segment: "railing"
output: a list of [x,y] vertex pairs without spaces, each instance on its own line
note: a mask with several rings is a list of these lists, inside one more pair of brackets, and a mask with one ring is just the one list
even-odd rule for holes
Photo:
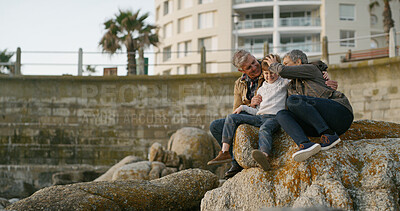
[[320,18],[303,17],[300,17],[296,18],[281,18],[279,22],[280,22],[280,26],[320,26]]
[[[21,74],[28,75],[60,75],[64,73],[76,75],[75,73],[83,69],[83,75],[89,75],[89,65],[92,69],[98,67],[122,67],[126,72],[126,56],[127,52],[120,52],[115,55],[113,61],[108,61],[111,57],[107,54],[100,52],[68,51],[22,51],[18,48],[16,52],[8,52],[14,54],[10,62],[6,62],[0,63],[0,73],[8,74],[4,67],[9,67],[10,71],[10,75],[17,75]],[[272,52],[276,52],[282,54],[294,49],[300,49],[307,53],[311,53],[310,56],[314,59],[324,59],[329,62],[329,58],[341,56],[345,57],[348,50],[343,49],[336,52],[327,52],[334,46],[338,46],[341,42],[351,40],[370,40],[374,38],[389,36],[389,44],[388,57],[394,57],[399,55],[397,44],[396,46],[395,37],[399,37],[400,32],[394,33],[394,29],[389,33],[335,40],[328,40],[327,37],[323,37],[322,41],[314,42],[290,43],[274,45],[257,43],[251,45],[248,43],[238,48],[248,50],[252,53],[262,55]],[[194,63],[190,59],[186,62],[181,62],[177,55],[187,51],[177,52],[179,51],[165,52],[145,52],[150,59],[146,67],[165,66],[171,66],[194,65],[196,64],[204,66],[209,63],[205,59],[205,54],[223,52],[235,52],[237,49],[215,49],[204,51],[188,51],[191,57],[203,55],[200,60],[201,62]],[[386,49],[383,55],[378,55],[375,49],[372,54],[358,51],[352,51],[352,55],[348,58],[371,56],[368,58],[377,58],[381,56],[387,56]],[[165,53],[172,54],[172,62],[155,62],[151,55],[161,55]],[[212,63],[230,63],[230,57],[223,61],[216,61]],[[101,56],[101,58],[91,58],[96,55]],[[370,47],[358,50],[366,50]],[[21,61],[21,53],[23,58]],[[357,53],[363,53],[362,55]]]
[[247,29],[260,28],[264,28],[273,27],[273,19],[251,19],[253,20],[248,20],[240,21],[238,24],[238,29]]
[[274,0],[234,0],[234,4],[240,4],[247,3],[262,2],[271,2]]
[[302,51],[307,53],[311,52],[315,52],[317,53],[321,52],[321,45],[319,42],[315,43],[306,43],[303,42],[299,43],[290,43],[282,44],[280,47],[280,51],[283,52],[287,52],[293,49],[297,49],[302,50]]
[[[280,21],[280,26],[284,27],[299,26],[320,26],[320,19],[318,18],[302,17],[300,18],[281,18]],[[273,19],[269,18],[271,19],[255,19],[240,21],[239,22],[237,26],[237,29],[244,29],[265,28],[271,28],[274,26]]]

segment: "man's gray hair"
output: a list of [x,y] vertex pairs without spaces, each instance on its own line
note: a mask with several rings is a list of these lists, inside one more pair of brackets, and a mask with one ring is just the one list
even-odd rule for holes
[[251,56],[251,53],[245,50],[241,49],[241,50],[236,51],[233,56],[232,60],[232,64],[237,68],[241,70],[242,70],[242,66],[243,64],[247,59],[250,54]]
[[283,58],[287,57],[291,59],[294,63],[295,62],[299,59],[300,59],[302,64],[306,64],[308,63],[308,59],[306,55],[303,51],[296,49],[294,50],[293,50],[285,54]]

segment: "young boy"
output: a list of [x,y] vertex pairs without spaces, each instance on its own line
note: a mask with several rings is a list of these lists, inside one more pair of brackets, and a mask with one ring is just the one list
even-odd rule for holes
[[[268,64],[263,60],[262,65],[263,75],[265,80],[262,85],[258,90],[258,95],[261,95],[262,101],[257,109],[244,105],[242,105],[236,109],[233,113],[227,116],[224,124],[222,136],[222,149],[216,158],[208,162],[208,165],[222,164],[223,163],[230,162],[232,158],[229,153],[229,149],[233,142],[233,138],[237,127],[241,124],[249,124],[260,128],[259,131],[259,150],[252,150],[252,158],[265,170],[269,170],[270,166],[267,158],[271,156],[272,140],[273,142],[272,136],[274,132],[278,130],[280,125],[275,118],[278,111],[285,109],[285,103],[287,96],[287,85],[291,80],[281,78],[280,76],[268,70]],[[243,111],[249,114],[239,114]]]

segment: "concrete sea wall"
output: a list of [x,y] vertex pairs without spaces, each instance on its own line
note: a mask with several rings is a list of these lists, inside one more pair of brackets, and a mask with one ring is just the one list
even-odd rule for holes
[[[39,188],[51,185],[51,175],[56,172],[70,170],[81,170],[106,169],[128,155],[135,155],[146,159],[148,148],[155,142],[159,142],[165,146],[171,134],[180,128],[187,126],[197,127],[207,130],[211,121],[224,117],[232,111],[234,81],[239,77],[239,73],[175,76],[92,77],[56,76],[26,76],[16,77],[0,76],[0,182],[0,198],[7,181],[19,181]],[[331,66],[329,70],[331,77],[339,82],[339,89],[349,97],[353,106],[356,119],[369,119],[400,122],[400,95],[399,91],[400,73],[400,58],[393,58]]]

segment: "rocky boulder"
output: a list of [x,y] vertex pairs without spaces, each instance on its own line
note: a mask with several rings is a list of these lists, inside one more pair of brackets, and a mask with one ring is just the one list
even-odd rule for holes
[[188,168],[198,168],[211,170],[215,171],[216,166],[207,166],[207,162],[212,159],[217,155],[220,150],[220,147],[213,137],[203,130],[196,128],[185,127],[185,128],[180,129],[173,134],[169,140],[167,150],[171,151],[176,152],[178,156],[182,156],[185,158],[182,160],[188,160]]
[[[207,192],[202,201],[201,210],[224,210],[228,209],[255,210],[265,207],[328,207],[346,210],[399,210],[400,174],[400,124],[372,121],[356,121],[352,126],[341,138],[343,141],[333,148],[327,151],[322,151],[305,161],[299,163],[292,160],[291,155],[299,149],[289,136],[281,130],[276,134],[273,145],[273,155],[271,161],[272,170],[264,171],[259,168],[251,168],[251,158],[245,153],[237,153],[237,159],[249,166],[232,178],[228,180],[219,188]],[[254,132],[247,141],[253,142],[258,138]],[[247,147],[255,145],[247,142]],[[240,134],[235,134],[239,137],[246,137]]]
[[119,162],[113,166],[106,172],[102,175],[93,181],[111,181],[114,174],[118,169],[127,164],[133,163],[136,162],[141,161],[142,159],[135,156],[128,156],[124,158]]
[[69,185],[48,187],[38,191],[31,196],[15,203],[7,207],[8,210],[191,210],[199,208],[200,202],[206,192],[218,186],[218,178],[213,174],[207,170],[193,169],[182,171],[152,181],[140,180],[131,180],[108,182],[95,182],[81,183]]

